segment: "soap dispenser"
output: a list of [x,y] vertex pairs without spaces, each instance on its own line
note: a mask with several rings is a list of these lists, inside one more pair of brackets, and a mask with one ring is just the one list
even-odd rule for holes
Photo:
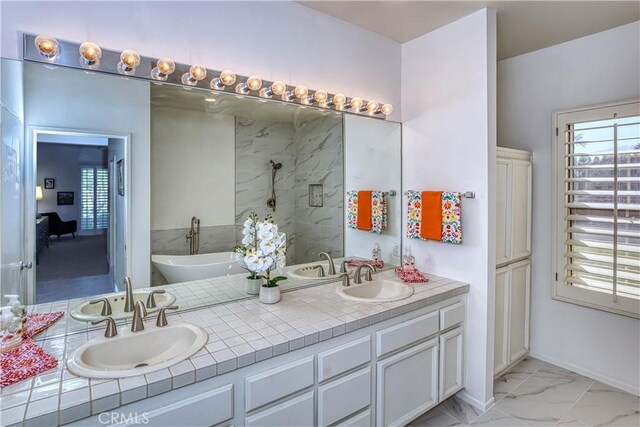
[[13,315],[11,306],[5,306],[1,308],[0,321],[0,353],[8,351],[18,346],[22,343],[22,321],[20,317],[16,317]]
[[415,269],[415,257],[412,255],[410,246],[405,250],[405,254],[403,256],[402,262],[402,266],[403,270],[408,271],[414,271]]
[[381,261],[382,257],[382,252],[380,247],[378,243],[376,242],[373,249],[372,254],[372,258],[374,263],[378,263]]

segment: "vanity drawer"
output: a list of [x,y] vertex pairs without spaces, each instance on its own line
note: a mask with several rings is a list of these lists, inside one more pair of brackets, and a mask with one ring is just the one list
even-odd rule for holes
[[310,426],[314,426],[314,393],[310,392],[300,396],[246,418],[245,423],[246,427],[259,427],[257,426],[271,427],[275,426],[282,427],[289,427]]
[[381,331],[377,332],[377,342],[376,344],[377,356],[381,356],[435,334],[439,331],[439,312],[435,311]]
[[444,308],[440,310],[440,330],[445,330],[451,327],[463,322],[465,318],[465,305],[464,301],[460,301],[460,302]]
[[369,367],[334,381],[318,388],[318,425],[323,426],[331,425],[337,421],[357,412],[370,405],[371,401],[371,368]]
[[303,389],[314,385],[314,375],[313,356],[307,357],[280,367],[246,378],[245,389],[246,411],[250,411],[257,408]]
[[318,381],[322,382],[369,362],[371,359],[371,342],[370,335],[352,342],[342,345],[318,354]]

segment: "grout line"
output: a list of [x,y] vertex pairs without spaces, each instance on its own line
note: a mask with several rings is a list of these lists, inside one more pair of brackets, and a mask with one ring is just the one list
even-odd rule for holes
[[[587,387],[585,391],[578,397],[571,407],[560,419],[560,420],[569,414],[581,399],[585,396],[588,391],[592,388],[596,381],[592,380],[591,384]],[[582,422],[582,421],[576,418],[578,421]]]

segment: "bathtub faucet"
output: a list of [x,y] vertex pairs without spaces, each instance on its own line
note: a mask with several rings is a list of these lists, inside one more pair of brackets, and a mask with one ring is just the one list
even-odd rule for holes
[[200,223],[200,219],[193,216],[191,220],[190,232],[186,236],[186,238],[189,243],[189,254],[194,255],[198,254],[199,250],[199,245]]

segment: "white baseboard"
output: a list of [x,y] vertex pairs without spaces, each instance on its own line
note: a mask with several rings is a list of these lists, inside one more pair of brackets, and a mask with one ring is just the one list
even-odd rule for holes
[[462,400],[475,408],[485,412],[492,407],[495,403],[495,399],[493,396],[486,402],[481,402],[469,395],[467,391],[463,389],[455,395]]
[[620,389],[640,397],[640,389],[637,388],[629,384],[623,383],[587,369],[539,353],[530,350],[529,355],[532,357],[557,366],[573,371],[577,373],[591,378],[606,384]]

